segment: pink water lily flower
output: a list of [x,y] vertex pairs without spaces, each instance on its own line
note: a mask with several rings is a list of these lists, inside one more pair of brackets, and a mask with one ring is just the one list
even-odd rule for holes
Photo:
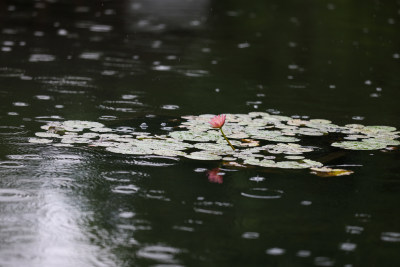
[[220,114],[222,115],[218,115],[212,118],[209,122],[213,128],[220,128],[224,125],[226,117],[226,115]]
[[218,115],[212,118],[209,122],[213,128],[219,128],[223,136],[232,149],[233,150],[235,150],[234,146],[233,146],[225,135],[222,129],[222,128],[225,123],[226,117],[226,115],[222,114],[220,115]]

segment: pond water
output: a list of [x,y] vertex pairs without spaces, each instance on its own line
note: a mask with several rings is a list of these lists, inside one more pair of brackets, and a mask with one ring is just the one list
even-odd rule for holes
[[0,266],[319,266],[398,266],[400,245],[400,161],[399,145],[380,150],[354,151],[331,147],[330,142],[337,137],[309,138],[308,143],[319,148],[312,156],[326,166],[351,170],[351,176],[320,177],[305,169],[297,170],[260,167],[235,168],[223,165],[221,160],[204,161],[170,156],[117,154],[93,146],[81,145],[67,147],[30,143],[29,139],[47,123],[68,120],[83,120],[100,122],[120,133],[145,132],[155,135],[164,135],[176,130],[184,115],[263,112],[300,119],[327,119],[339,125],[356,124],[400,127],[400,37],[398,29],[400,21],[400,2],[362,1],[236,1],[193,0],[49,1],[0,1]]

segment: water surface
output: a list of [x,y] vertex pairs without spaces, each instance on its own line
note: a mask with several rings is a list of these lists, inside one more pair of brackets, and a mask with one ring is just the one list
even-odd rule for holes
[[124,132],[145,131],[155,134],[166,134],[178,123],[174,120],[184,115],[243,113],[262,111],[300,118],[326,118],[338,124],[359,123],[369,125],[389,125],[399,128],[400,67],[399,3],[334,1],[300,3],[296,1],[191,1],[179,0],[157,1],[56,1],[9,1],[0,3],[0,240],[0,266],[9,266],[329,266],[398,266],[400,242],[400,218],[398,204],[400,200],[399,151],[344,151],[332,154],[332,148],[320,151],[327,165],[347,168],[355,171],[351,176],[324,178],[313,175],[307,170],[280,170],[261,168],[236,169],[222,167],[220,161],[198,161],[180,158],[116,155],[101,149],[82,146],[68,148],[28,143],[29,139],[48,121],[79,120],[99,121]]

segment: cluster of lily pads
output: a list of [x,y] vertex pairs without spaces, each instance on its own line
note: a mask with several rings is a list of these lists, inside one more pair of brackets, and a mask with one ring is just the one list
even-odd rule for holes
[[329,171],[320,162],[306,158],[304,154],[320,149],[317,147],[298,144],[303,136],[323,136],[333,133],[342,135],[338,141],[330,144],[334,147],[352,150],[375,150],[400,145],[398,140],[400,132],[393,127],[387,126],[365,126],[358,124],[352,124],[341,126],[334,124],[330,120],[316,119],[306,120],[271,114],[264,112],[252,112],[247,114],[227,114],[224,131],[236,149],[234,150],[228,145],[218,130],[212,128],[208,122],[215,115],[183,116],[181,124],[165,135],[153,135],[149,133],[139,132],[121,133],[98,122],[70,120],[62,122],[51,122],[41,127],[44,131],[36,133],[36,137],[28,139],[32,143],[51,143],[56,146],[71,146],[75,144],[83,144],[95,147],[104,147],[108,151],[120,154],[143,155],[156,155],[174,157],[180,156],[196,160],[221,160],[225,162],[231,162],[232,166],[254,165],[263,167],[297,169],[310,168],[317,171]]

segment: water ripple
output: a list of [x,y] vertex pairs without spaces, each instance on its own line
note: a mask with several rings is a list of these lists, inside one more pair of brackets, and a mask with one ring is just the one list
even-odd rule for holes
[[44,54],[31,54],[29,58],[29,62],[48,62],[56,60],[54,55]]
[[0,202],[11,202],[28,200],[31,198],[30,194],[24,191],[16,189],[8,188],[0,188]]
[[102,53],[98,52],[84,52],[79,55],[79,58],[89,60],[99,60],[102,55]]
[[139,172],[129,171],[111,171],[107,172],[103,172],[102,175],[106,180],[116,182],[129,182],[135,178],[139,178],[148,176],[148,174]]
[[221,211],[211,210],[207,209],[195,208],[194,209],[195,212],[208,214],[215,215],[223,215],[223,212]]
[[140,188],[132,184],[128,185],[124,185],[116,186],[113,190],[112,188],[112,192],[116,193],[125,194],[132,194],[136,193],[139,189]]
[[23,127],[11,126],[0,126],[0,135],[18,135],[28,132],[24,130]]
[[247,239],[258,239],[260,235],[258,232],[246,232],[242,234],[242,238]]
[[90,27],[90,31],[95,32],[109,32],[114,28],[110,25],[91,25]]
[[97,107],[101,108],[99,109],[107,110],[123,112],[128,113],[136,112],[141,109],[145,106],[144,104],[138,101],[105,101]]
[[383,232],[381,235],[381,240],[387,242],[400,242],[400,233],[394,232]]
[[141,249],[137,252],[137,256],[143,258],[145,258],[161,262],[170,263],[177,263],[177,260],[174,258],[177,254],[181,253],[181,250],[176,248],[171,247],[162,245],[155,245],[151,246],[147,246]]
[[1,168],[8,169],[13,169],[24,168],[25,166],[25,165],[17,161],[0,161],[0,170]]
[[274,247],[275,248],[271,248],[266,250],[266,254],[276,256],[283,255],[285,253],[285,249]]
[[7,155],[7,159],[8,158],[12,160],[40,160],[44,159],[40,156],[36,154],[21,154],[19,155]]
[[242,192],[241,195],[245,197],[251,198],[262,199],[277,199],[281,198],[284,193],[284,191],[282,190],[277,190],[265,188],[254,188],[250,189],[253,192],[251,193],[246,193]]
[[164,196],[165,192],[166,191],[160,190],[150,190],[145,194],[145,198],[150,199],[154,199],[166,201],[171,201],[171,199]]
[[61,92],[68,92],[72,90],[59,89],[62,87],[63,89],[66,85],[67,86],[71,88],[74,88],[73,92],[78,92],[75,87],[82,88],[91,88],[95,87],[90,83],[92,82],[92,78],[87,77],[73,76],[62,76],[60,77],[53,76],[49,77],[40,77],[36,78],[36,80],[44,84],[53,86],[55,87],[54,91]]

